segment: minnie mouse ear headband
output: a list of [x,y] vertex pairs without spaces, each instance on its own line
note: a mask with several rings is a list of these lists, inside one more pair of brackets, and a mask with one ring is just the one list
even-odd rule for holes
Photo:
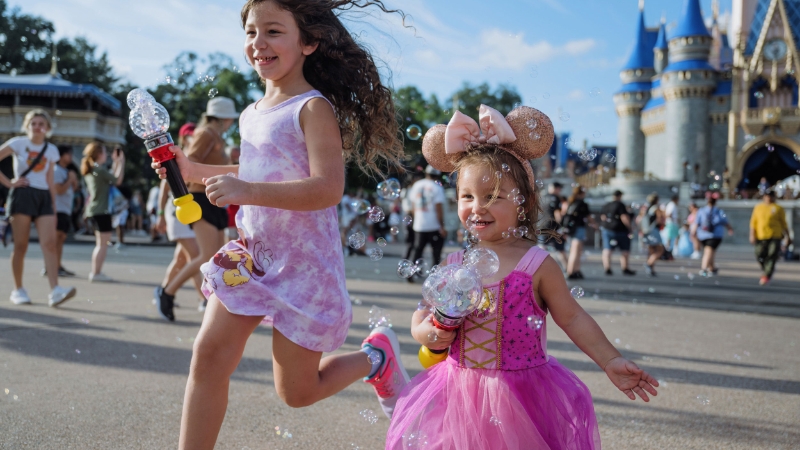
[[423,155],[431,166],[444,172],[452,172],[455,168],[455,163],[474,146],[485,144],[496,145],[516,158],[525,170],[531,187],[535,187],[535,178],[529,160],[543,156],[550,148],[554,139],[554,129],[551,121],[544,113],[533,108],[522,106],[515,108],[504,118],[500,112],[485,105],[481,105],[479,111],[479,124],[457,110],[447,125],[439,124],[429,129],[424,135],[422,145]]

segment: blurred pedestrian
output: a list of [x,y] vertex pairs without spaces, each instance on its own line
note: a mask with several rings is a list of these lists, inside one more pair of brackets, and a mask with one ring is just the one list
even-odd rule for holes
[[725,229],[728,229],[728,234],[732,236],[734,231],[730,224],[724,211],[716,206],[716,196],[709,195],[706,206],[698,210],[695,221],[696,223],[695,233],[703,249],[703,253],[701,263],[700,275],[706,277],[718,274],[718,269],[715,264],[715,254],[725,235]]
[[417,181],[421,178],[420,173],[416,171],[411,174],[411,175],[407,184],[401,191],[401,207],[403,215],[403,222],[406,234],[405,235],[406,251],[404,259],[409,260],[414,253],[414,243],[416,238],[413,226],[413,221],[414,207],[412,202],[408,195],[411,187]]
[[749,237],[750,243],[754,245],[757,259],[763,270],[763,275],[760,279],[759,284],[764,286],[770,282],[780,253],[781,242],[785,236],[787,240],[787,247],[792,244],[792,238],[786,220],[784,208],[775,203],[775,192],[768,189],[763,197],[762,202],[755,206],[751,216]]
[[143,228],[143,199],[140,190],[134,190],[130,202],[128,228],[134,235],[147,235]]
[[641,232],[642,240],[648,247],[648,258],[645,265],[646,274],[651,277],[657,276],[654,269],[655,264],[665,252],[660,232],[663,227],[664,221],[664,212],[660,209],[658,204],[659,198],[656,193],[652,193],[647,198],[647,203],[642,209],[640,215],[636,218]]
[[4,175],[0,173],[0,184],[10,189],[8,196],[6,215],[10,217],[14,247],[11,256],[11,263],[15,289],[11,292],[10,301],[15,304],[28,304],[32,301],[23,286],[24,258],[26,254],[29,242],[31,223],[35,224],[51,290],[49,297],[49,306],[56,306],[73,297],[77,290],[73,287],[62,287],[58,285],[58,264],[56,229],[54,168],[59,158],[58,148],[46,140],[52,129],[50,116],[42,109],[34,109],[27,113],[23,120],[22,129],[27,135],[13,138],[0,145],[0,161],[13,154],[14,160],[14,177],[11,181]]
[[112,153],[112,165],[110,170],[105,167],[108,157],[107,150],[102,143],[95,141],[85,147],[81,164],[81,171],[88,189],[90,199],[85,211],[85,216],[94,229],[96,240],[94,249],[92,253],[92,268],[87,280],[91,282],[110,282],[114,280],[101,271],[107,254],[108,242],[114,229],[112,225],[111,206],[109,202],[109,194],[112,186],[120,186],[124,177],[125,154],[121,151]]
[[689,206],[689,213],[685,222],[689,229],[689,233],[693,249],[690,258],[698,261],[701,257],[701,246],[699,240],[697,239],[695,230],[696,228],[696,216],[699,208],[695,202],[691,202]]
[[444,212],[445,192],[441,185],[435,181],[441,176],[441,172],[429,164],[425,170],[425,178],[418,181],[410,188],[408,196],[413,206],[413,229],[415,233],[414,253],[413,262],[421,259],[426,246],[430,245],[432,249],[433,266],[441,264],[441,254],[447,235],[444,220]]
[[672,253],[678,238],[680,229],[679,214],[679,195],[674,194],[666,205],[664,210],[665,218],[665,223],[662,237],[664,241],[665,251]]
[[581,271],[581,256],[582,256],[587,233],[586,226],[594,226],[594,221],[591,215],[588,205],[585,201],[585,189],[580,185],[575,185],[569,198],[562,206],[562,226],[565,230],[569,238],[569,255],[567,265],[567,279],[573,280],[585,278]]
[[148,218],[148,229],[150,233],[152,242],[156,242],[159,238],[159,232],[157,228],[158,218],[158,208],[160,192],[161,191],[160,182],[154,185],[149,189],[148,196],[146,203],[146,210]]
[[620,251],[620,266],[624,275],[634,275],[637,273],[629,268],[629,255],[631,243],[630,234],[632,230],[632,224],[631,215],[626,205],[621,202],[623,192],[617,189],[613,194],[613,200],[602,207],[600,224],[603,244],[602,260],[606,275],[614,275],[611,266],[611,255],[614,249],[618,248]]
[[[54,169],[54,180],[56,184],[56,200],[55,200],[57,219],[56,229],[58,269],[58,276],[67,277],[73,276],[76,274],[64,268],[62,262],[63,248],[71,227],[71,217],[74,201],[74,194],[79,186],[78,178],[75,172],[68,169],[72,161],[72,148],[69,146],[59,146],[58,149],[60,155],[60,159]],[[42,271],[43,276],[47,274],[46,267]]]
[[561,194],[563,186],[560,182],[553,182],[548,187],[548,193],[544,196],[543,209],[545,220],[542,227],[542,232],[539,237],[539,244],[543,247],[552,246],[554,250],[558,255],[558,261],[564,271],[566,272],[568,260],[565,251],[567,237],[558,232],[561,228],[562,216],[561,210],[564,199]]

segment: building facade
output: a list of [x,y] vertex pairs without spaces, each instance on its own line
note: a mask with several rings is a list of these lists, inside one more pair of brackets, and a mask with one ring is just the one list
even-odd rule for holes
[[719,7],[715,1],[710,19],[704,17],[698,0],[684,0],[682,15],[670,30],[663,19],[659,26],[651,28],[646,25],[644,8],[641,2],[634,48],[621,72],[622,88],[613,96],[618,116],[617,176],[677,182],[688,181],[723,185],[735,189],[754,189],[764,176],[771,184],[800,172],[800,110],[798,106],[798,82],[800,78],[800,0],[732,0],[731,19],[727,27],[719,23]]

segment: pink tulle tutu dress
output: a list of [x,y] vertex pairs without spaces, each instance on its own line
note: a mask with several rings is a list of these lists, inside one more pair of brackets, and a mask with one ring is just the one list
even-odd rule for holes
[[[577,376],[546,353],[546,313],[535,301],[532,286],[532,276],[548,255],[545,250],[533,246],[506,279],[484,287],[492,307],[469,315],[460,327],[446,360],[418,375],[403,390],[395,408],[387,438],[386,449],[419,448],[442,450],[600,449],[599,433],[590,392]],[[447,264],[461,264],[464,251],[449,255]]]

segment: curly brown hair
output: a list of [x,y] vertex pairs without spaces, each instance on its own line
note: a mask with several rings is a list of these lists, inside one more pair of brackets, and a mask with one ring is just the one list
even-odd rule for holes
[[[550,233],[546,230],[542,230],[538,223],[539,218],[544,216],[539,197],[539,187],[530,185],[528,181],[528,175],[518,159],[508,152],[496,145],[473,145],[468,148],[468,153],[455,163],[455,170],[461,173],[465,167],[478,166],[487,167],[494,173],[500,172],[503,177],[511,178],[525,200],[523,204],[525,219],[517,225],[528,227],[528,232],[523,238],[535,241],[537,236],[543,232]],[[494,177],[494,197],[498,195],[500,190],[501,178]],[[457,178],[456,190],[458,191],[458,176]],[[502,170],[507,166],[508,171]]]
[[303,45],[319,44],[317,48],[304,62],[303,73],[306,80],[333,104],[342,136],[345,162],[355,162],[365,173],[382,175],[382,167],[393,168],[402,172],[401,162],[404,152],[397,124],[395,109],[391,91],[382,84],[377,67],[370,52],[355,41],[339,19],[338,14],[356,8],[379,7],[384,13],[397,13],[405,20],[405,14],[401,11],[387,8],[382,1],[354,0],[247,0],[241,11],[242,26],[245,26],[249,13],[255,6],[269,1],[292,14],[299,28]]

